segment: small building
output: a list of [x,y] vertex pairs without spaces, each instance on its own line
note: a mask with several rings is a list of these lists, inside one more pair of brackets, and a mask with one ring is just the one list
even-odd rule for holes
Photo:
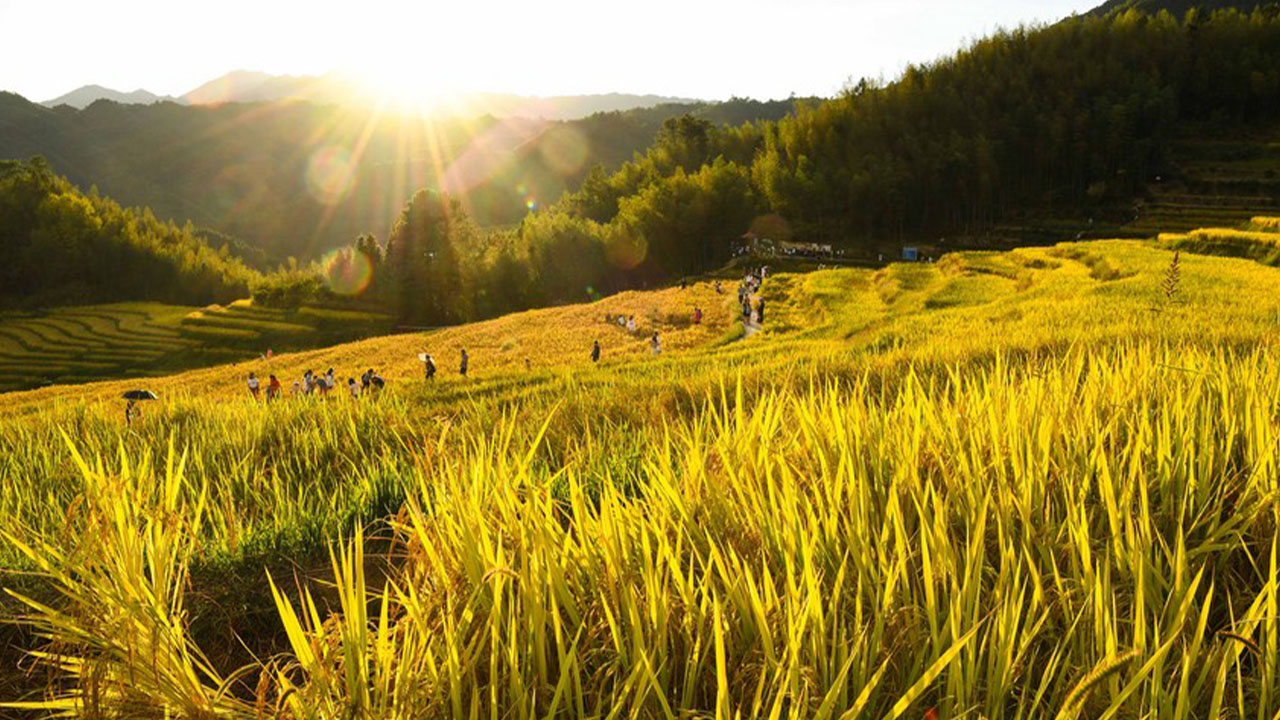
[[902,259],[905,261],[917,261],[919,257],[919,251],[917,247],[902,247]]

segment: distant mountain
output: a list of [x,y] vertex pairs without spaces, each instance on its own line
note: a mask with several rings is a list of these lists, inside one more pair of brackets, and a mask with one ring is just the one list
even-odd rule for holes
[[1105,16],[1117,14],[1133,9],[1155,14],[1163,10],[1167,11],[1176,17],[1180,18],[1193,8],[1209,11],[1234,8],[1246,12],[1251,11],[1255,8],[1276,4],[1272,1],[1267,2],[1231,0],[1109,0],[1086,14],[1096,16]]
[[319,76],[301,76],[273,75],[261,72],[240,70],[231,72],[205,83],[181,96],[188,104],[207,105],[236,102],[270,102],[284,100],[302,100],[322,104],[344,104],[363,100],[356,83],[338,74]]
[[108,100],[124,104],[140,104],[147,105],[155,102],[166,101],[184,103],[182,99],[169,96],[160,96],[143,89],[124,92],[93,84],[83,86],[51,100],[44,101],[40,104],[50,108],[62,105],[67,105],[78,109],[82,109],[99,100]]
[[[350,76],[338,73],[315,76],[284,76],[252,71],[234,71],[206,83],[182,96],[185,102],[195,105],[209,105],[233,102],[270,102],[286,100],[300,100],[318,104],[369,105],[378,101],[376,95]],[[538,118],[548,120],[572,120],[603,112],[616,112],[675,103],[696,103],[701,101],[678,97],[616,93],[568,96],[536,97],[497,93],[467,93],[452,96],[442,103],[438,113],[461,117],[477,117],[481,116]]]
[[622,112],[676,104],[705,104],[695,99],[653,95],[640,95],[616,93],[573,96],[533,97],[491,93],[477,93],[454,97],[449,103],[449,113],[461,116],[486,114],[501,117],[515,117],[538,118],[550,120],[573,120],[600,113]]

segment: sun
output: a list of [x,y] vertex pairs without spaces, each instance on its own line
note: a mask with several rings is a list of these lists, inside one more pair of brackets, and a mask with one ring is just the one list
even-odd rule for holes
[[366,94],[379,104],[392,109],[427,112],[438,109],[454,92],[437,78],[433,78],[433,73],[418,64],[387,62],[375,67],[360,68],[349,73],[361,93]]

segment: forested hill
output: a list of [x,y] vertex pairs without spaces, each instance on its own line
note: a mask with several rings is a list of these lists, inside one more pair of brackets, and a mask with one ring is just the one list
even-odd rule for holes
[[467,197],[469,215],[482,226],[517,223],[531,208],[543,207],[580,182],[596,163],[612,170],[651,144],[664,119],[690,112],[717,123],[775,120],[789,113],[795,103],[734,100],[722,103],[665,106],[597,115],[571,122],[485,118],[432,121],[363,109],[290,102],[191,107],[168,103],[141,106],[99,101],[80,111],[67,107],[48,109],[12,94],[0,93],[0,158],[46,157],[53,169],[81,187],[97,186],[102,193],[130,206],[149,206],[161,219],[188,220],[265,251],[270,266],[292,255],[307,261],[368,231],[384,239],[401,206],[421,187],[442,188]]
[[1270,0],[1265,1],[1251,0],[1109,0],[1087,14],[1100,17],[1119,14],[1133,9],[1151,14],[1167,11],[1178,18],[1183,18],[1189,10],[1196,9],[1208,13],[1218,10],[1235,9],[1245,12],[1249,12],[1256,8],[1280,7]]
[[133,300],[152,300],[182,304],[224,302],[244,296],[257,275],[224,248],[213,250],[188,229],[159,221],[148,211],[132,211],[92,192],[87,195],[53,173],[42,159],[27,163],[0,160],[0,254],[0,308],[27,307]]

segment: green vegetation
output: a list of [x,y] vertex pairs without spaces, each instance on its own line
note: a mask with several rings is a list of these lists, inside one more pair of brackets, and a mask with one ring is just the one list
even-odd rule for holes
[[[1242,260],[1182,254],[1177,304],[1160,304],[1172,256],[1157,243],[1116,241],[949,257],[937,263],[776,276],[763,286],[773,320],[757,335],[725,344],[734,308],[706,284],[619,296],[421,335],[390,337],[154,381],[161,398],[129,429],[120,416],[119,383],[11,394],[0,398],[0,502],[9,568],[38,571],[8,578],[31,601],[32,638],[54,667],[49,705],[84,715],[363,717],[485,716],[614,717],[918,717],[937,707],[940,717],[1270,717],[1280,709],[1280,676],[1276,676],[1277,536],[1274,396],[1280,373],[1264,348],[1280,316],[1276,269]],[[380,397],[290,398],[264,407],[242,391],[249,369],[294,378],[304,367],[379,367],[391,382]],[[476,347],[473,377],[422,382],[414,355],[424,347],[448,361],[458,346]],[[652,328],[678,341],[657,359],[645,353],[642,336]],[[634,339],[605,318],[634,312],[647,324]],[[694,302],[709,307],[707,326],[689,326],[680,309]],[[586,359],[595,335],[607,348],[601,366]]]
[[189,229],[157,221],[149,211],[130,211],[95,193],[86,195],[52,173],[40,158],[28,163],[0,161],[0,237],[5,238],[5,262],[0,265],[0,307],[19,305],[29,307],[124,300],[153,300],[174,303],[226,301],[248,294],[248,283],[258,275],[228,253],[211,249]]
[[115,378],[149,377],[186,369],[257,357],[268,349],[279,352],[331,344],[387,331],[390,324],[385,316],[349,310],[303,307],[295,311],[264,308],[242,299],[225,307],[214,305],[203,308],[145,303],[122,303],[61,308],[46,311],[0,313],[0,393],[52,384],[80,383]]

